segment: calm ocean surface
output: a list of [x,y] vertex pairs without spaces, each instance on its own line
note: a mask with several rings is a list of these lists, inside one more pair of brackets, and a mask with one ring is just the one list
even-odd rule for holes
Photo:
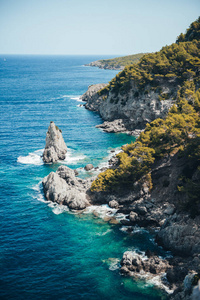
[[162,250],[154,244],[151,236],[144,230],[135,230],[131,236],[125,233],[122,226],[109,224],[91,214],[72,214],[56,206],[46,202],[43,196],[41,185],[42,178],[58,168],[60,164],[44,165],[40,156],[45,145],[45,135],[51,120],[62,129],[64,139],[69,149],[65,163],[68,167],[79,168],[81,178],[87,176],[82,167],[91,162],[95,166],[105,166],[112,150],[134,139],[123,134],[106,134],[94,126],[103,122],[97,113],[91,112],[80,106],[79,96],[85,92],[90,84],[107,82],[113,78],[117,72],[88,67],[82,65],[103,57],[90,56],[0,56],[0,139],[1,143],[0,152],[0,237],[0,299],[115,299],[126,300],[130,299],[141,300],[150,299],[154,300],[163,298],[161,291],[152,284],[123,277],[119,275],[119,263],[124,251],[129,250],[144,251],[148,248],[157,251],[162,255]]

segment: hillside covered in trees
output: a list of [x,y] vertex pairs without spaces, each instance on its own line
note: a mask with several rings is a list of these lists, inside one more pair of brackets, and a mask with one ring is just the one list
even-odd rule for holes
[[91,63],[87,65],[89,66],[93,66],[98,67],[104,69],[112,69],[117,70],[124,69],[125,66],[134,64],[139,62],[140,58],[145,54],[143,53],[139,53],[137,54],[120,57],[118,57],[111,59],[107,59],[99,60]]
[[[121,95],[126,94],[133,86],[137,86],[139,91],[143,93],[150,88],[159,90],[161,82],[168,82],[172,81],[177,90],[177,92],[174,98],[174,103],[165,119],[157,119],[150,123],[147,123],[144,131],[139,137],[136,142],[122,147],[123,152],[117,155],[118,162],[116,166],[101,173],[93,183],[91,189],[92,192],[118,192],[122,189],[134,190],[134,182],[147,180],[150,188],[154,189],[151,178],[151,172],[153,167],[156,162],[168,156],[172,156],[176,155],[185,159],[186,170],[179,174],[179,185],[177,185],[177,193],[183,194],[186,199],[184,208],[189,208],[192,214],[196,214],[200,213],[200,199],[199,201],[200,187],[200,120],[199,116],[200,110],[200,17],[198,20],[192,23],[186,33],[179,36],[174,44],[164,47],[159,52],[144,55],[140,61],[134,65],[128,66],[113,79],[111,81],[108,86],[99,91],[99,95],[104,97],[105,101],[107,96],[111,93],[116,100]],[[162,95],[162,89],[160,92],[160,101],[169,99],[167,94]]]

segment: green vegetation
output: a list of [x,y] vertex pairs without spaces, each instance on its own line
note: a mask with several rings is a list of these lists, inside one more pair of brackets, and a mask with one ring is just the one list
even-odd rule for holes
[[125,66],[134,64],[138,62],[139,62],[140,58],[144,55],[144,53],[140,53],[138,54],[130,55],[122,57],[119,57],[111,59],[100,60],[97,62],[100,62],[103,67],[109,69],[120,69],[125,67]]
[[[180,42],[180,36],[178,43],[162,48],[160,52],[153,54],[148,54],[143,57],[137,65],[127,67],[115,77],[105,89],[101,90],[101,94],[105,94],[111,91],[115,93],[127,91],[134,82],[141,88],[145,89],[148,84],[155,85],[158,80],[168,80],[172,77],[175,77],[177,88],[176,102],[171,108],[165,119],[157,119],[152,122],[147,124],[145,130],[135,142],[122,147],[123,152],[118,154],[118,166],[114,169],[109,169],[99,175],[97,179],[92,183],[91,191],[116,192],[123,188],[134,189],[134,183],[137,181],[143,181],[148,182],[150,188],[152,187],[151,176],[151,168],[154,161],[169,155],[173,155],[178,153],[179,157],[184,157],[187,168],[180,176],[181,177],[180,184],[177,188],[177,192],[184,193],[187,199],[185,208],[197,213],[200,202],[199,196],[200,192],[199,182],[200,176],[200,120],[199,116],[200,110],[200,53],[199,49],[200,43],[198,40],[188,40],[188,36],[197,38],[198,33],[193,32],[195,27],[199,30],[200,17],[189,29],[184,36],[183,42]],[[196,174],[195,179],[192,174]],[[169,182],[164,185],[169,185]]]
[[111,80],[107,87],[99,91],[99,95],[106,95],[110,92],[116,95],[119,93],[123,94],[129,91],[133,86],[137,87],[139,91],[145,91],[148,86],[157,87],[162,83],[170,83],[182,85],[185,81],[194,80],[196,84],[200,83],[199,73],[200,65],[200,37],[199,39],[200,31],[200,17],[196,22],[192,23],[186,34],[179,36],[176,43],[171,44],[173,45],[163,47],[159,52],[152,53],[144,55],[137,64],[127,66]]
[[187,28],[186,34],[181,33],[177,39],[176,43],[177,42],[178,43],[182,42],[186,42],[196,40],[200,40],[200,16],[196,21],[192,23],[188,29]]

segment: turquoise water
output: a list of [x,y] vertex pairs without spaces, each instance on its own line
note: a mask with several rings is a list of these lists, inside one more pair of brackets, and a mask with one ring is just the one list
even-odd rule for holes
[[61,164],[43,165],[40,156],[45,145],[45,137],[48,126],[51,120],[62,129],[63,136],[69,149],[65,164],[73,168],[78,168],[81,177],[86,177],[83,167],[88,163],[92,163],[96,166],[105,166],[111,150],[135,139],[123,134],[107,134],[96,128],[102,121],[98,114],[87,110],[80,106],[79,96],[87,90],[88,85],[103,82],[108,82],[117,72],[82,66],[101,57],[87,56],[0,56],[0,104],[1,108],[0,129],[1,148],[0,153],[0,172],[1,180],[0,187],[1,191],[0,196],[1,239],[0,250],[0,299],[128,299],[160,299],[163,295],[160,290],[151,284],[119,276],[119,263],[124,251],[129,250],[144,251],[148,248],[163,254],[162,250],[154,244],[151,236],[145,230],[135,230],[132,235],[125,233],[119,225],[111,225],[89,213],[80,215],[66,212],[46,202],[42,193],[41,182],[42,178],[56,169]]

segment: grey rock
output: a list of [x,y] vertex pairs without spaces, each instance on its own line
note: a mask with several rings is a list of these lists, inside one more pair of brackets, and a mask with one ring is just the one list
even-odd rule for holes
[[130,221],[133,222],[137,222],[139,219],[139,217],[137,213],[132,211],[131,210],[129,217]]
[[195,272],[191,272],[193,273],[189,273],[185,278],[183,283],[184,285],[184,290],[189,291],[187,292],[191,292],[192,288],[192,285],[194,277],[196,274]]
[[76,176],[80,175],[79,174],[77,170],[76,169],[74,170],[75,176]]
[[151,274],[154,276],[157,274],[161,274],[165,272],[170,266],[167,260],[159,258],[158,256],[153,256],[153,255],[147,258],[145,258],[141,255],[131,251],[126,251],[123,255],[123,257],[121,261],[121,267],[122,265],[121,271],[122,273],[126,273],[127,275],[134,276],[138,274],[136,273],[146,273]]
[[137,204],[135,209],[138,214],[141,215],[145,215],[147,212],[147,208],[145,206],[138,204]]
[[89,109],[93,111],[98,111],[100,103],[98,92],[100,90],[104,88],[107,84],[94,84],[89,86],[88,89],[80,98],[82,101],[86,101],[85,108]]
[[78,210],[86,208],[90,204],[87,198],[86,190],[91,186],[91,181],[85,181],[76,177],[74,171],[69,168],[65,166],[60,166],[56,173],[52,172],[47,176],[42,181],[45,197],[49,200],[56,203],[69,206],[69,208]]
[[[117,93],[119,94],[115,95],[115,93],[110,90],[107,96],[101,95],[98,94],[99,86],[96,93],[94,89],[90,97],[91,86],[88,91],[82,96],[87,102],[85,106],[88,109],[98,111],[103,119],[108,122],[99,126],[105,131],[110,132],[132,132],[136,129],[140,130],[144,128],[145,124],[150,122],[157,118],[164,118],[170,108],[174,102],[173,98],[176,91],[173,84],[169,82],[164,82],[160,85],[163,90],[168,93],[172,91],[170,99],[161,101],[159,99],[160,93],[152,90],[147,86],[145,91],[142,92],[138,90],[138,88],[134,82],[133,82],[130,90],[124,94]],[[85,94],[88,96],[86,98]]]
[[87,164],[84,168],[87,172],[88,171],[94,168],[95,167],[91,164]]
[[119,203],[115,200],[111,200],[110,202],[109,200],[109,206],[112,208],[118,208],[119,207]]
[[200,300],[200,281],[199,279],[198,285],[196,285],[193,289],[192,295],[191,296],[191,300]]
[[172,205],[167,206],[167,207],[164,211],[164,213],[168,215],[172,215],[175,211],[175,206],[171,204]]
[[61,130],[53,123],[55,122],[50,122],[50,123],[46,136],[46,143],[45,148],[43,154],[43,161],[47,163],[52,163],[57,162],[59,159],[64,161],[67,150],[67,147],[62,136]]

